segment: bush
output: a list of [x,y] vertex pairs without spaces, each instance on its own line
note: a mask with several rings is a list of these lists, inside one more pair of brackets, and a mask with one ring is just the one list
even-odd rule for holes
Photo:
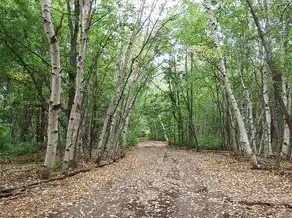
[[216,136],[207,136],[199,138],[199,142],[200,146],[201,149],[212,150],[219,150],[223,149],[222,144],[221,146],[221,141],[220,137]]
[[33,161],[39,159],[36,155],[31,155],[34,154],[39,153],[40,150],[38,146],[27,143],[23,143],[18,145],[14,145],[7,143],[3,144],[2,144],[0,148],[0,156],[2,160],[3,158],[5,162],[28,162]]
[[9,141],[10,143],[9,130],[9,126],[5,124],[0,124],[0,151],[6,149],[7,149],[7,145],[6,145]]
[[20,156],[25,155],[31,153],[35,153],[39,151],[39,148],[35,145],[33,145],[28,143],[24,143],[17,145],[13,145],[8,143],[3,145],[1,150],[0,151],[1,153],[12,154],[16,156]]
[[127,136],[127,142],[128,146],[133,146],[137,145],[139,141],[138,136],[138,135],[134,133],[135,134],[131,133],[128,133]]

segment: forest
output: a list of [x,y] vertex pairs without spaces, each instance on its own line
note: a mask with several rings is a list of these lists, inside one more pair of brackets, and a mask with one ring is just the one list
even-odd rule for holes
[[[0,159],[0,217],[94,217],[261,217],[292,217],[292,200],[291,196],[292,180],[292,43],[292,0],[58,0],[0,0]],[[111,201],[122,188],[133,190],[123,181],[129,179],[138,190],[148,190],[140,177],[152,184],[160,184],[156,188],[158,197],[153,200],[148,192],[143,198],[148,200],[146,205],[134,198],[119,209],[108,211],[115,204]],[[195,209],[187,198],[194,199],[198,208],[209,208],[205,210]],[[192,196],[183,191],[187,187],[193,190],[197,197]],[[122,194],[118,197],[122,203],[131,193]],[[84,196],[85,202],[71,203]],[[214,197],[219,189],[225,194]],[[180,211],[176,210],[178,204],[184,205]],[[163,176],[168,180],[165,190]],[[210,199],[220,199],[211,204]],[[218,183],[213,183],[216,176]],[[177,182],[175,187],[172,180]]]

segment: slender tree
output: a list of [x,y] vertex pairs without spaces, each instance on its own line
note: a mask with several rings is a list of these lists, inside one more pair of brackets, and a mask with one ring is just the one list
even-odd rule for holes
[[51,95],[49,103],[48,128],[48,132],[47,149],[45,159],[43,175],[44,178],[49,178],[54,165],[55,158],[58,141],[58,120],[61,107],[60,99],[61,95],[61,85],[60,68],[60,64],[59,45],[57,36],[54,29],[51,12],[51,7],[52,2],[49,0],[44,0],[42,5],[44,25],[45,30],[50,43],[51,61],[52,68],[51,85]]
[[222,52],[220,48],[219,29],[217,22],[214,16],[214,15],[210,1],[206,0],[204,2],[204,3],[208,16],[210,25],[212,26],[212,36],[214,37],[215,41],[215,46],[219,55],[219,62],[220,76],[218,76],[222,79],[227,96],[231,105],[232,111],[237,121],[240,137],[240,142],[246,153],[249,156],[252,166],[258,168],[259,166],[256,155],[252,149],[251,148],[248,136],[242,116],[238,106],[237,101],[231,88],[231,86],[228,78],[227,71],[224,61]]
[[265,60],[269,70],[272,76],[274,92],[275,98],[277,101],[281,110],[285,117],[286,122],[289,127],[290,133],[290,140],[289,144],[291,144],[292,134],[292,116],[290,115],[284,100],[283,99],[282,92],[283,76],[282,74],[275,63],[273,52],[272,48],[270,44],[267,40],[259,21],[259,19],[254,9],[254,7],[251,1],[250,0],[246,0],[246,2],[250,10],[250,12],[252,16],[257,29],[258,34],[265,53]]
[[76,146],[78,136],[78,132],[80,125],[81,121],[81,117],[84,87],[84,75],[85,71],[84,69],[84,65],[86,54],[88,34],[90,26],[91,11],[93,6],[94,0],[79,0],[80,13],[79,23],[80,29],[80,36],[79,48],[77,56],[77,63],[76,70],[77,74],[76,79],[76,87],[74,99],[71,110],[70,115],[67,133],[65,153],[63,163],[63,172],[68,171],[69,167],[74,165],[73,161],[74,159],[74,153]]

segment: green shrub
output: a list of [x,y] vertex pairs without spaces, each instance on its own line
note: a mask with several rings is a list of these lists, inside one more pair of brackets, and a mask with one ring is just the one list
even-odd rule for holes
[[9,126],[5,124],[0,124],[0,151],[6,149],[7,149],[7,145],[6,144],[10,141],[9,132]]
[[222,144],[221,146],[221,141],[220,137],[216,136],[215,136],[209,135],[211,136],[200,137],[199,140],[200,147],[201,149],[212,150],[219,150],[223,149]]
[[31,153],[35,153],[39,151],[39,150],[38,146],[27,143],[23,143],[18,145],[13,145],[6,143],[8,144],[4,144],[4,145],[0,151],[2,153],[11,154],[17,156],[25,155]]
[[4,159],[5,162],[28,162],[36,160],[40,159],[39,158],[37,154],[40,153],[40,149],[38,146],[27,143],[23,143],[18,145],[13,145],[9,143],[5,143],[4,145],[3,143],[0,149],[0,159]]
[[132,133],[128,133],[127,136],[127,142],[128,146],[134,146],[138,144],[139,140],[138,138],[138,134]]

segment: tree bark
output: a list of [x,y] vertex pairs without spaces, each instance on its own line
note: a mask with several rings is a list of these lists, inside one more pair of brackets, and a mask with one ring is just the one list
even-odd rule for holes
[[136,31],[133,31],[131,35],[128,40],[128,43],[124,59],[122,56],[123,54],[121,46],[120,51],[119,57],[117,61],[117,74],[116,89],[114,97],[113,97],[107,110],[103,125],[102,130],[99,137],[98,148],[100,149],[104,149],[106,144],[105,140],[106,136],[106,130],[107,130],[110,119],[113,115],[118,107],[123,93],[123,83],[125,75],[125,71],[127,70],[131,53],[132,51],[133,45],[136,35]]
[[86,54],[87,41],[90,24],[91,9],[93,0],[80,0],[79,4],[80,8],[80,17],[79,21],[80,31],[80,42],[79,49],[77,57],[77,66],[76,87],[74,101],[71,109],[68,127],[66,141],[66,145],[63,163],[63,173],[67,172],[73,163],[74,157],[74,150],[76,146],[78,134],[78,130],[80,125],[81,117],[84,88],[83,79],[84,81],[84,65]]
[[265,52],[265,60],[270,71],[272,76],[273,82],[273,86],[274,90],[275,98],[279,104],[281,110],[285,117],[285,122],[286,120],[288,127],[289,125],[290,134],[291,136],[292,130],[292,117],[289,113],[282,96],[282,86],[283,82],[282,77],[282,73],[278,70],[273,58],[273,52],[270,43],[268,43],[266,39],[258,18],[255,12],[252,4],[250,0],[246,0],[246,4],[247,3],[250,10],[250,12],[254,20],[260,40]]
[[58,140],[58,120],[61,107],[60,99],[61,89],[60,65],[59,46],[57,35],[54,30],[51,12],[51,0],[44,0],[42,5],[44,24],[45,30],[50,43],[51,61],[52,68],[51,85],[51,95],[49,103],[48,128],[48,137],[46,154],[45,158],[43,174],[43,178],[49,178],[52,170],[54,166],[56,151]]
[[68,110],[68,118],[70,118],[70,110],[72,107],[74,101],[75,91],[76,76],[77,62],[77,53],[78,55],[77,48],[77,41],[79,30],[79,16],[80,12],[79,0],[74,0],[74,16],[72,15],[71,4],[71,0],[67,0],[68,21],[68,25],[70,34],[70,53],[69,51],[70,56],[69,63],[70,61],[69,73],[68,71],[69,78],[68,76],[69,81],[68,102],[67,108]]
[[220,47],[219,32],[217,22],[214,16],[214,15],[211,4],[209,0],[205,0],[205,6],[208,16],[210,25],[212,26],[212,35],[215,40],[215,46],[219,55],[219,67],[221,75],[218,76],[222,79],[222,81],[225,89],[230,103],[231,103],[232,112],[237,121],[239,133],[240,135],[240,142],[241,146],[245,149],[245,152],[248,156],[253,167],[258,168],[259,166],[258,161],[256,155],[251,148],[247,133],[243,119],[237,103],[236,99],[234,95],[227,75],[227,71],[225,65],[222,52],[221,51]]
[[271,126],[271,119],[270,104],[269,100],[268,83],[268,78],[269,78],[266,71],[264,71],[263,74],[263,99],[264,103],[265,121],[263,126],[264,128],[264,154],[266,158],[272,154],[272,148],[271,143],[272,145]]
[[253,150],[253,152],[257,153],[256,142],[256,130],[254,124],[253,115],[253,111],[252,102],[250,96],[251,95],[250,92],[246,86],[244,82],[243,75],[243,67],[241,63],[239,69],[240,72],[241,82],[244,92],[246,100],[247,108],[247,114],[246,116],[248,120],[250,131],[250,143]]
[[162,121],[161,115],[160,114],[158,115],[159,121],[160,123],[163,131],[164,137],[167,143],[169,142],[168,135],[167,137],[167,133],[164,123]]
[[[288,21],[288,15],[284,15],[283,19],[281,23],[282,24],[281,35],[281,61],[282,69],[287,69],[286,59],[287,51],[287,46],[289,38],[288,36],[289,36],[288,32],[289,32],[288,28],[288,24],[287,19]],[[291,114],[291,87],[287,81],[287,79],[285,75],[283,75],[282,90],[282,94],[283,100],[287,108],[289,114]],[[285,156],[289,157],[291,154],[290,150],[292,145],[290,143],[290,133],[291,135],[287,121],[285,119],[284,123],[283,142],[282,148],[282,152]],[[288,3],[288,1],[287,0],[283,0],[283,5],[285,5],[284,3]],[[282,9],[285,10],[285,9],[286,8]]]

